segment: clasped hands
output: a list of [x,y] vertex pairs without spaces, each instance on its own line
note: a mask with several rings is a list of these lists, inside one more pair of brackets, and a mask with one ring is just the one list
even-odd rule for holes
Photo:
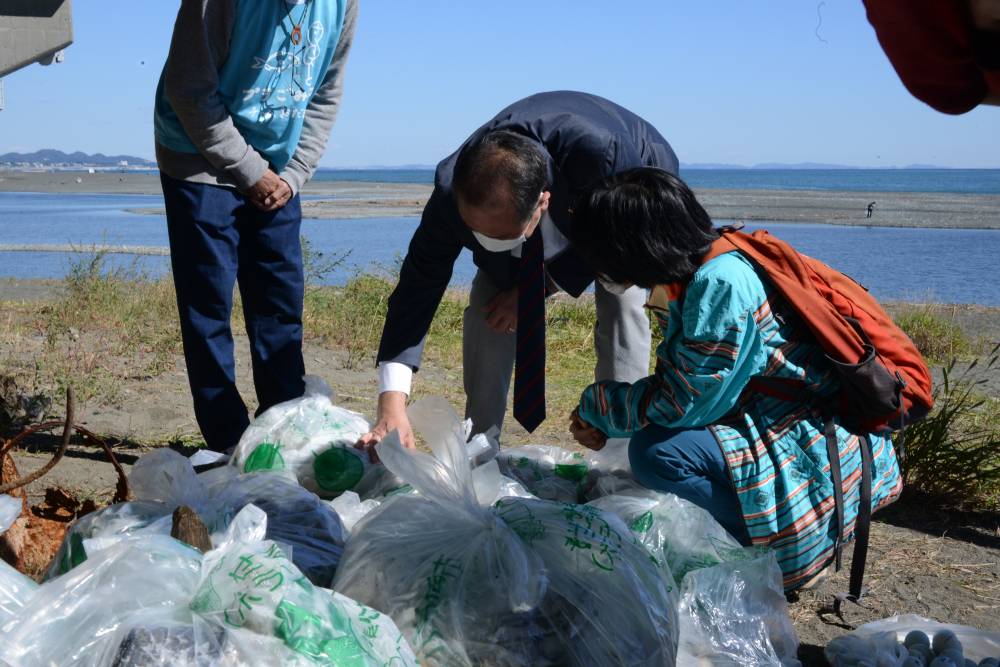
[[292,190],[288,183],[269,168],[265,173],[249,190],[247,194],[254,206],[263,211],[268,212],[276,211],[288,203],[292,196]]

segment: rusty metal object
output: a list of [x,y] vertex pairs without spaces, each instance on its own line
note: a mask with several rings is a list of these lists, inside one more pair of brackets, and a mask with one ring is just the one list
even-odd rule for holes
[[[62,421],[49,421],[29,427],[0,445],[0,492],[22,499],[22,514],[0,538],[0,558],[29,576],[39,576],[47,567],[59,548],[72,521],[97,509],[93,500],[80,501],[62,489],[54,488],[46,489],[44,502],[28,508],[25,486],[44,476],[63,458],[75,430],[88,444],[101,447],[116,471],[118,478],[113,503],[130,500],[131,494],[126,473],[108,444],[95,434],[74,424],[75,405],[73,392],[70,388],[67,392],[66,418]],[[46,465],[27,475],[20,476],[9,451],[33,434],[54,429],[61,425],[63,429],[60,446]]]
[[205,553],[213,549],[209,533],[207,529],[196,512],[188,506],[180,506],[173,511],[171,536]]
[[[12,490],[26,485],[42,477],[57,464],[64,454],[70,442],[74,426],[74,412],[75,408],[72,388],[68,388],[66,414],[63,431],[62,441],[59,448],[47,464],[30,474],[0,487],[0,494],[4,494]],[[0,452],[0,457],[4,457],[12,446],[8,441]]]
[[75,402],[72,388],[67,388],[67,415],[64,421],[48,421],[27,428],[0,446],[0,461],[5,462],[11,458],[6,455],[15,447],[31,435],[63,425],[63,438],[59,448],[47,464],[29,475],[19,478],[15,475],[12,480],[4,479],[0,484],[0,494],[7,493],[20,488],[42,477],[58,463],[64,455],[74,430],[91,444],[102,448],[117,474],[118,480],[112,503],[123,502],[132,498],[127,475],[115,456],[110,445],[100,437],[85,428],[74,424]]

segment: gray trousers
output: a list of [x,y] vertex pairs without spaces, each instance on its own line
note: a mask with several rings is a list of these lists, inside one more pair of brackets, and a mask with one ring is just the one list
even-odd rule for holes
[[[502,427],[515,360],[516,334],[496,332],[486,322],[487,314],[482,310],[499,291],[483,272],[477,272],[472,284],[469,302],[463,317],[463,357],[464,387],[467,398],[465,416],[473,422],[473,433],[485,432],[492,426]],[[634,286],[621,295],[611,294],[598,283],[595,287],[595,303],[597,315],[594,332],[596,358],[595,381],[608,380],[633,382],[648,375],[651,338],[648,316],[645,311],[646,291]],[[568,415],[555,415],[548,413],[547,418],[568,419]]]

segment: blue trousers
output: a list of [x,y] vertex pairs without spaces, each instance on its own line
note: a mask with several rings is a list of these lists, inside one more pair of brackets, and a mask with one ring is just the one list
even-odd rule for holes
[[302,319],[304,283],[300,238],[301,210],[298,195],[281,209],[268,213],[259,210],[235,189],[183,181],[161,174],[171,252],[171,259],[185,358],[196,417],[208,448],[222,452],[235,445],[249,423],[248,410],[236,387],[233,337],[230,324],[234,286],[238,282],[250,345],[254,383],[259,405],[258,414],[274,404],[303,395]]
[[633,435],[629,444],[629,457],[633,475],[640,484],[650,489],[674,494],[707,510],[732,536],[745,545],[751,544],[738,498],[732,485],[720,447],[708,429],[670,429],[651,425]]

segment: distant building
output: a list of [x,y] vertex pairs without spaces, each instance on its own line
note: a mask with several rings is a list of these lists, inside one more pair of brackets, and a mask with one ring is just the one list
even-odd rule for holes
[[2,77],[26,66],[37,62],[45,65],[63,61],[62,51],[73,42],[71,0],[1,0],[0,5],[0,111],[4,107],[3,84]]

